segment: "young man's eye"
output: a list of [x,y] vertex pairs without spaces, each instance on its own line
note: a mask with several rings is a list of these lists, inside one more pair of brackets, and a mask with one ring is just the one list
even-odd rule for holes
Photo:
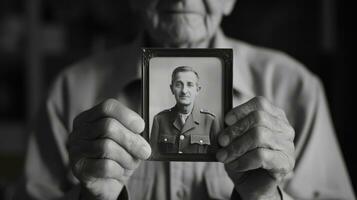
[[189,87],[193,87],[194,85],[194,83],[189,83],[187,84]]
[[178,82],[176,82],[175,85],[175,87],[182,87],[182,84]]

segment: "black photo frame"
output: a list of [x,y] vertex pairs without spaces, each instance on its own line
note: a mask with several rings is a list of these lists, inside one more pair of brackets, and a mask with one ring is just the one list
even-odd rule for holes
[[[158,109],[157,101],[150,102],[150,98],[155,98],[163,101],[168,98],[160,96],[162,90],[161,85],[166,88],[167,79],[171,79],[171,73],[166,73],[169,69],[164,68],[166,64],[172,68],[178,67],[179,63],[195,62],[198,66],[202,65],[207,66],[201,63],[208,63],[209,68],[201,67],[194,70],[200,70],[209,77],[216,77],[211,84],[211,79],[205,81],[212,87],[221,86],[216,92],[220,93],[221,97],[216,94],[210,96],[218,98],[220,103],[216,110],[220,110],[219,124],[221,129],[225,128],[224,120],[224,116],[228,111],[232,109],[232,79],[233,73],[232,69],[233,63],[233,50],[224,48],[214,49],[178,49],[156,48],[142,48],[142,73],[143,77],[142,86],[142,106],[142,116],[145,121],[145,131],[141,134],[152,146],[153,151],[149,160],[158,161],[216,161],[215,152],[210,151],[205,153],[195,151],[188,153],[183,153],[181,150],[176,153],[168,153],[158,150],[163,144],[160,139],[156,139],[154,144],[154,139],[150,138],[153,119],[157,112],[153,114],[154,107]],[[217,141],[209,141],[203,145],[197,144],[205,141],[193,135],[187,135],[190,139],[189,145],[197,145],[197,148],[208,148],[213,144],[218,144]],[[181,135],[177,135],[168,140],[173,142],[168,145],[179,145]],[[217,118],[214,114],[204,110],[200,110],[201,115],[211,115]],[[166,80],[165,84],[158,84],[157,81],[163,76]],[[171,112],[168,106],[164,108],[168,109],[161,112]],[[206,95],[206,99],[212,101],[210,97]],[[155,138],[161,138],[163,135],[155,136]],[[222,68],[216,68],[218,64]],[[160,88],[154,88],[154,86],[160,86]],[[163,141],[168,141],[166,137]],[[193,143],[195,139],[198,143]],[[153,90],[159,90],[154,93]],[[204,99],[200,102],[206,102]],[[212,75],[210,71],[214,71]],[[217,70],[221,73],[216,73]],[[212,92],[214,91],[206,90]]]

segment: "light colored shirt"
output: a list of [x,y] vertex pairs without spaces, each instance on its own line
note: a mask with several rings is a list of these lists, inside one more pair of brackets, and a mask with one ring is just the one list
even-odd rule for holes
[[[347,171],[336,138],[322,86],[318,78],[307,70],[299,63],[283,53],[250,45],[243,42],[225,37],[222,32],[218,32],[213,41],[213,48],[232,48],[234,53],[233,86],[233,105],[237,106],[257,95],[265,97],[276,105],[284,110],[290,123],[295,128],[296,165],[293,173],[289,174],[281,188],[283,192],[283,199],[355,199]],[[137,95],[140,91],[127,90],[127,85],[134,80],[141,78],[141,47],[144,42],[140,39],[131,44],[125,45],[113,51],[92,57],[70,67],[59,76],[52,87],[35,126],[30,135],[25,167],[24,180],[16,193],[20,199],[79,199],[79,181],[73,176],[69,167],[69,158],[66,146],[67,140],[72,128],[73,119],[81,112],[110,97],[115,98],[133,108],[137,107],[131,97]],[[133,199],[189,199],[229,199],[233,190],[233,184],[227,175],[222,163],[214,162],[154,162],[144,161],[134,173],[126,186],[129,196]]]

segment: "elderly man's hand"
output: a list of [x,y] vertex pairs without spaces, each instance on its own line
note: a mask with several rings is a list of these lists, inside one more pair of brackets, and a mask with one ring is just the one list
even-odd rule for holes
[[139,165],[140,160],[146,159],[151,155],[151,150],[150,146],[143,137],[138,134],[144,130],[145,123],[139,115],[114,99],[108,99],[102,103],[78,115],[74,121],[73,131],[70,135],[68,146],[71,166],[74,174],[80,181],[82,186],[81,199],[89,199],[112,200],[116,199],[120,193],[123,186],[133,172]]
[[217,159],[224,163],[229,176],[233,180],[236,190],[243,199],[280,199],[277,187],[287,173],[292,171],[295,163],[294,150],[295,150],[293,141],[295,133],[293,128],[290,125],[283,111],[272,104],[262,97],[255,97],[246,103],[239,106],[230,111],[225,117],[225,121],[228,126],[219,136],[219,142],[222,147],[217,153]]

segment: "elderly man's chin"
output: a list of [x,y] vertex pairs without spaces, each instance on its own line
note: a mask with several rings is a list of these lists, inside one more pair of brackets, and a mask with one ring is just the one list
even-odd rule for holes
[[181,47],[192,47],[192,45],[198,45],[211,37],[212,33],[208,29],[204,21],[204,17],[198,14],[183,14],[178,13],[174,14],[161,14],[156,16],[151,22],[149,26],[149,34],[155,41],[161,45],[167,45]]

